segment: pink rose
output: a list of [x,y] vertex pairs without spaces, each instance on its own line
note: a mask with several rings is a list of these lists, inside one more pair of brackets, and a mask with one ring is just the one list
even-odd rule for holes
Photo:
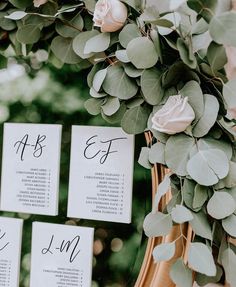
[[168,134],[175,134],[184,131],[191,123],[195,119],[195,114],[191,106],[189,105],[187,97],[183,98],[179,94],[174,96],[170,96],[163,107],[155,113],[152,119],[152,124],[153,122],[152,128],[158,131]]
[[34,0],[33,2],[35,7],[39,7],[49,1],[47,0]]
[[127,7],[120,1],[118,0],[98,0],[98,2],[96,3],[93,20],[94,22],[94,26],[100,27],[102,32],[113,32],[118,30],[122,28],[123,27],[128,15]]

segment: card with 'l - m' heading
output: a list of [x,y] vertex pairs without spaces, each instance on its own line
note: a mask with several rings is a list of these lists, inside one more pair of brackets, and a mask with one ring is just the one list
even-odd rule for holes
[[30,287],[40,287],[44,286],[57,287],[91,287],[92,264],[94,228],[92,228],[55,224],[35,222],[33,224],[31,266]]
[[134,144],[134,136],[126,134],[121,128],[113,127],[77,126],[72,126],[72,132],[71,155],[70,170],[69,189],[68,212],[68,217],[83,218],[87,219],[100,220],[115,222],[130,223],[131,219],[132,188],[133,180]]
[[34,124],[26,124],[4,123],[2,171],[1,192],[1,202],[0,204],[1,210],[34,214],[53,215],[57,215],[58,211],[59,172],[60,168],[60,157],[61,135],[62,125]]

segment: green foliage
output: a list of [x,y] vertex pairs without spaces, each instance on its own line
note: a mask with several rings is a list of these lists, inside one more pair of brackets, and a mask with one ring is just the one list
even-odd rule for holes
[[[145,233],[149,236],[165,236],[170,232],[172,225],[187,222],[191,225],[196,235],[188,256],[188,266],[179,258],[170,269],[171,279],[179,286],[192,286],[191,269],[196,270],[196,282],[219,282],[225,276],[232,285],[235,280],[229,261],[235,266],[235,255],[233,250],[222,251],[215,226],[219,226],[223,237],[231,236],[236,237],[235,223],[236,187],[236,170],[235,149],[236,133],[234,129],[236,120],[228,114],[236,108],[235,92],[236,88],[235,80],[228,81],[224,68],[227,61],[225,46],[230,45],[235,46],[236,13],[225,9],[225,3],[216,0],[204,1],[186,0],[154,1],[128,0],[124,2],[128,10],[128,19],[121,28],[114,32],[101,32],[101,29],[93,25],[93,13],[95,9],[96,1],[71,1],[63,6],[64,1],[51,0],[37,9],[30,0],[12,0],[0,6],[0,67],[4,68],[7,64],[6,59],[11,47],[17,56],[24,56],[29,62],[41,50],[49,54],[48,62],[58,68],[70,66],[76,70],[91,68],[87,79],[90,97],[85,103],[86,109],[93,115],[100,115],[110,124],[120,124],[127,133],[138,134],[150,129],[153,135],[153,141],[149,147],[141,148],[139,163],[149,169],[156,164],[163,164],[172,171],[159,186],[153,205],[152,213],[148,214],[144,222]],[[156,261],[172,258],[174,242],[156,247],[154,254]],[[161,199],[170,190],[173,197],[169,204],[160,213],[158,206]],[[181,103],[175,102],[172,107],[165,108],[169,97],[180,95]],[[222,261],[224,270],[214,267],[217,256]],[[182,131],[177,130],[181,125],[185,126]],[[195,118],[191,118],[193,109]],[[209,247],[214,245],[214,251]]]

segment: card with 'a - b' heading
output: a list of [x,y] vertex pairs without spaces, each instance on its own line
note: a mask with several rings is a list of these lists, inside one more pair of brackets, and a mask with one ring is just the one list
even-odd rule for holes
[[33,223],[32,244],[31,268],[30,287],[40,287],[44,286],[57,287],[91,287],[92,262],[94,229],[92,228],[64,225],[35,222]]
[[111,127],[79,126],[72,126],[72,132],[71,155],[69,188],[68,217],[83,218],[87,219],[100,220],[115,222],[130,223],[131,219],[132,186],[133,180],[134,144],[134,136],[126,134],[121,128]]
[[59,173],[60,167],[60,157],[61,135],[62,125],[32,124],[24,124],[4,123],[3,151],[2,170],[1,193],[1,210],[34,214],[53,215],[58,215],[58,210]]
[[20,267],[21,247],[22,235],[23,219],[18,219],[12,218],[0,217],[0,286],[7,287],[19,287],[19,271]]

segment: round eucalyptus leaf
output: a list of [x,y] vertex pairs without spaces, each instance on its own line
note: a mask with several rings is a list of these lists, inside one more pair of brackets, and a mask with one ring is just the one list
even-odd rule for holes
[[68,18],[61,18],[61,20],[59,19],[56,24],[56,29],[57,33],[63,37],[69,37],[73,38],[79,34],[82,30],[84,25],[84,22],[82,16],[78,12],[72,19],[68,20],[66,19]]
[[198,82],[194,81],[188,81],[180,91],[180,94],[185,97],[188,97],[188,101],[195,113],[195,120],[196,120],[200,119],[203,114],[204,110],[204,100],[202,91],[200,86]]
[[10,0],[8,1],[16,7],[16,8],[23,9],[31,5],[32,5],[32,0]]
[[194,209],[199,208],[201,208],[208,198],[208,188],[204,186],[197,184],[195,187],[194,192],[193,203],[193,207]]
[[119,110],[114,114],[110,116],[105,115],[101,110],[102,117],[109,123],[112,124],[120,123],[123,117],[125,112],[126,112],[126,105],[123,103],[121,103]]
[[127,51],[124,49],[122,50],[117,50],[115,53],[116,58],[122,62],[125,63],[131,62],[130,61],[127,55]]
[[217,71],[223,68],[227,62],[227,57],[225,49],[223,45],[220,45],[214,42],[211,42],[210,46],[208,48],[207,53],[207,57],[211,67],[213,71]]
[[[138,69],[147,69],[152,67],[156,64],[158,60],[158,56],[154,45],[153,42],[146,37],[139,37],[130,41],[127,47],[127,54],[129,59],[134,66]],[[148,55],[145,58],[144,55]]]
[[83,59],[89,58],[95,54],[93,53],[87,53],[89,54],[84,53],[84,49],[86,44],[89,39],[99,34],[100,33],[96,30],[92,30],[90,31],[82,32],[80,33],[74,38],[72,47],[73,47],[74,52],[80,57]]
[[27,13],[23,11],[16,11],[14,12],[9,15],[5,16],[5,18],[13,20],[19,20],[23,18],[27,15]]
[[162,73],[158,70],[154,68],[151,69],[145,70],[144,70],[141,76],[141,89],[143,93],[144,99],[145,97],[146,102],[152,105],[156,105],[160,103],[162,99],[163,95],[163,91],[161,85],[161,79]]
[[149,107],[145,106],[136,106],[138,107],[134,107],[126,111],[122,120],[121,123],[122,128],[129,134],[138,134],[144,132],[147,126],[147,122],[150,111]]
[[190,245],[188,257],[188,262],[192,269],[208,276],[215,276],[216,274],[216,266],[211,252],[207,246],[205,244],[196,242],[198,243],[190,243]]
[[105,68],[106,69],[102,69],[97,72],[94,76],[93,79],[93,81],[92,85],[95,91],[98,92],[100,91],[98,90],[100,90],[105,78],[107,73],[107,69]]
[[17,39],[20,43],[27,44],[31,44],[35,43],[40,39],[41,33],[40,27],[39,25],[27,24],[29,25],[25,25],[19,28],[16,35]]
[[202,116],[194,127],[193,131],[193,135],[196,137],[202,137],[206,135],[214,124],[215,124],[218,114],[219,108],[219,103],[215,96],[206,94],[204,96],[205,103],[204,104],[204,111]]
[[101,106],[102,110],[105,115],[110,116],[114,114],[119,110],[120,106],[120,102],[118,98],[111,97],[107,97],[106,102]]
[[176,286],[187,287],[192,287],[192,271],[188,266],[184,264],[183,260],[179,258],[179,259],[175,260],[177,261],[171,265],[170,270],[170,276],[172,280],[176,285]]
[[147,236],[150,237],[164,236],[168,234],[170,231],[172,227],[172,223],[171,216],[168,214],[166,214],[159,212],[155,213],[150,213],[145,217],[143,225],[144,231]]
[[133,39],[141,36],[141,34],[137,25],[135,24],[128,24],[124,26],[124,27],[121,31],[119,35],[119,41],[124,48],[126,48],[129,42]]
[[93,87],[91,87],[89,92],[91,96],[91,97],[96,98],[102,98],[106,96],[107,96],[107,94],[102,92],[100,93],[96,91]]
[[100,114],[101,110],[101,107],[104,102],[104,100],[103,99],[99,99],[91,98],[86,101],[84,105],[86,110],[92,115],[95,115],[93,116]]
[[190,224],[193,229],[193,230],[197,235],[207,239],[212,240],[213,238],[211,227],[211,226],[206,215],[203,211],[202,211],[195,213],[196,212],[192,212],[193,218],[190,222]]
[[186,170],[188,159],[189,161],[189,155],[191,150],[195,144],[194,139],[185,135],[181,134],[173,136],[170,136],[166,143],[165,156],[165,160],[168,167],[179,176],[186,176],[187,174],[187,168]]
[[71,38],[64,38],[60,36],[56,36],[58,37],[54,38],[51,44],[51,47],[52,51],[58,59],[60,59],[63,63],[70,64],[75,64],[80,62],[81,60],[81,58],[76,54],[75,53],[72,48],[72,43],[73,39]]
[[105,51],[109,46],[110,42],[110,34],[108,33],[99,33],[99,34],[94,36],[87,40],[84,47],[84,54],[87,54],[101,52]]
[[227,82],[227,83],[223,85],[223,95],[225,102],[226,100],[227,108],[235,108],[236,106],[236,99],[235,95],[236,85],[236,81],[233,79],[232,79]]
[[236,280],[236,274],[235,270],[236,262],[236,256],[234,251],[229,247],[223,252],[222,257],[222,263],[225,273],[226,277],[226,281],[228,282],[230,286],[234,287]]
[[146,147],[142,147],[139,157],[138,162],[140,165],[147,169],[151,169],[152,167],[152,166],[149,161],[149,156],[150,148]]
[[185,222],[191,221],[193,219],[193,215],[192,214],[187,208],[182,205],[175,205],[177,206],[173,208],[171,213],[172,219],[175,222],[181,224]]
[[165,164],[165,155],[164,157],[165,145],[163,143],[159,142],[158,142],[151,146],[151,147],[149,155],[149,161],[154,164],[157,163]]
[[233,214],[228,217],[222,220],[222,225],[224,229],[230,236],[235,237],[236,237],[236,215],[234,214]]
[[140,76],[142,76],[140,75],[144,72],[143,71],[142,69],[137,69],[131,64],[124,64],[124,68],[125,72],[128,76],[132,78],[136,78]]
[[170,242],[172,243],[164,243],[160,244],[154,248],[153,253],[153,257],[155,262],[167,261],[171,259],[174,256],[175,252],[175,242]]
[[223,178],[228,174],[229,170],[229,163],[228,159],[226,155],[223,151],[216,149],[210,149],[206,150],[199,150],[195,155],[191,157],[187,164],[187,170],[189,174],[195,181],[201,185],[208,186],[216,184],[219,180]]
[[137,94],[138,88],[135,81],[127,76],[124,70],[121,66],[117,65],[114,65],[107,68],[107,73],[104,81],[102,86],[105,92],[110,95],[116,97],[120,99],[126,100],[131,98]]
[[210,34],[212,38],[216,43],[221,44],[233,46],[236,46],[236,38],[231,36],[236,34],[236,12],[232,11],[228,12],[225,12],[220,15],[214,16],[210,22],[209,28]]
[[208,214],[217,219],[222,219],[230,215],[234,212],[236,208],[236,204],[234,199],[229,193],[225,192],[218,191],[214,193],[214,194],[210,199],[207,205],[207,210]]

